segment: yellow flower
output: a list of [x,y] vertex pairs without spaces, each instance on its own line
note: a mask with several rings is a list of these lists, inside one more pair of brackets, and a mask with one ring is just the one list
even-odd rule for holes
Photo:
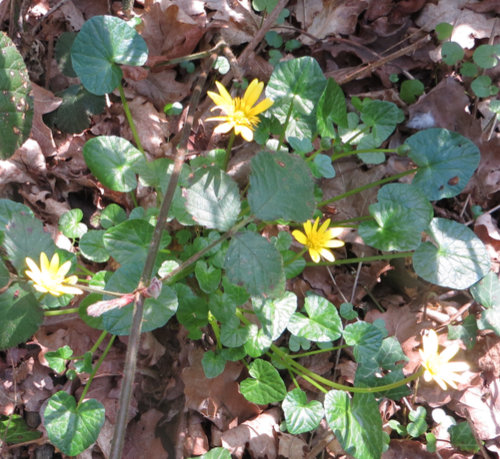
[[47,256],[43,251],[40,255],[40,269],[37,265],[31,258],[27,257],[25,261],[27,265],[30,269],[24,272],[33,281],[35,290],[44,293],[48,293],[56,297],[65,294],[80,294],[84,292],[77,287],[71,286],[78,282],[78,277],[75,275],[65,277],[71,266],[71,261],[67,261],[61,265],[59,263],[59,257],[56,252],[49,263]]
[[421,348],[419,351],[422,361],[422,365],[425,369],[424,378],[427,382],[434,380],[445,391],[447,388],[446,384],[457,390],[456,382],[460,382],[461,376],[456,372],[462,372],[469,369],[469,365],[465,362],[449,362],[450,359],[455,356],[459,349],[458,343],[452,343],[440,354],[438,354],[438,336],[434,330],[429,330],[423,337],[423,351]]
[[338,248],[344,246],[344,242],[339,240],[335,239],[342,231],[342,228],[328,228],[330,223],[330,219],[327,219],[318,229],[319,221],[319,217],[317,217],[313,224],[309,220],[304,223],[304,233],[298,230],[294,230],[292,234],[298,242],[304,245],[308,250],[312,260],[316,263],[319,263],[321,257],[328,261],[333,262],[335,258],[332,252],[327,248]]
[[227,133],[233,129],[236,135],[240,135],[248,142],[253,141],[253,132],[260,121],[258,115],[272,106],[273,100],[266,98],[256,105],[254,105],[260,97],[264,87],[264,83],[254,79],[249,85],[244,94],[243,98],[235,97],[234,100],[224,86],[218,81],[215,82],[220,94],[210,91],[206,92],[213,101],[217,105],[210,110],[220,109],[224,115],[208,118],[207,121],[223,121],[223,123],[218,125],[213,132],[218,133]]

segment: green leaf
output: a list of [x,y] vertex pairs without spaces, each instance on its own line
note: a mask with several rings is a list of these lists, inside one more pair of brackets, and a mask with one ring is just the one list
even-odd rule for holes
[[223,323],[221,326],[220,338],[221,344],[229,348],[238,348],[244,345],[248,339],[249,335],[249,329],[247,326],[243,326],[239,325],[239,320],[234,316],[232,317],[237,320],[235,320],[236,324],[230,323]]
[[73,354],[73,350],[67,344],[56,351],[52,351],[46,352],[45,357],[49,365],[49,367],[58,373],[63,373],[66,369],[66,364]]
[[200,287],[203,292],[208,293],[213,293],[218,287],[220,283],[221,279],[221,270],[214,267],[199,259],[195,266],[195,275]]
[[41,252],[45,252],[50,260],[55,250],[55,245],[49,233],[44,230],[43,225],[40,220],[33,218],[32,216],[21,213],[13,216],[7,225],[4,234],[5,239],[3,245],[6,250],[9,260],[17,270],[21,276],[27,268],[25,258],[30,257],[39,265],[39,256]]
[[79,242],[79,248],[82,255],[89,260],[99,263],[106,262],[110,257],[110,256],[104,245],[103,237],[106,231],[102,230],[91,230],[82,236]]
[[311,169],[315,177],[320,178],[334,178],[336,174],[330,157],[323,154],[319,154],[315,156],[312,165],[310,162]]
[[30,208],[23,204],[7,199],[0,199],[0,231],[4,231],[6,226],[14,215],[20,214],[32,217],[34,217],[34,213]]
[[88,91],[81,85],[73,85],[62,91],[55,94],[62,99],[62,103],[55,111],[48,114],[43,117],[46,119],[60,130],[67,133],[79,133],[86,129],[90,126],[91,116],[102,113],[105,107],[105,100],[104,96],[98,96]]
[[306,266],[306,262],[304,258],[296,258],[297,253],[291,250],[288,250],[282,253],[284,264],[286,279],[292,279],[296,277],[302,273]]
[[226,449],[221,447],[217,447],[212,449],[206,453],[201,456],[193,457],[188,459],[231,459],[231,453]]
[[118,205],[113,203],[103,209],[100,216],[100,224],[104,229],[108,229],[112,226],[117,225],[128,219],[127,218],[127,215],[124,209]]
[[450,38],[452,34],[453,29],[453,25],[445,22],[443,22],[436,25],[435,28],[438,40],[442,41]]
[[264,295],[271,292],[278,286],[283,276],[283,267],[282,259],[276,248],[263,237],[255,233],[248,231],[244,231],[236,234],[231,240],[224,263],[228,280],[237,285],[244,286],[251,295],[255,296]]
[[119,65],[141,66],[146,62],[148,55],[147,45],[141,36],[123,20],[113,16],[95,16],[84,23],[73,44],[71,54],[73,68],[87,90],[98,95],[103,95],[111,92],[121,83],[122,73]]
[[68,77],[73,78],[77,77],[77,74],[74,72],[71,59],[71,48],[77,35],[75,32],[63,32],[59,37],[55,46],[54,50],[54,54],[59,68],[64,75]]
[[202,361],[201,361],[204,372],[206,377],[210,379],[218,376],[224,371],[226,360],[221,353],[216,353],[211,350],[208,351],[203,354]]
[[[176,313],[178,305],[177,295],[174,289],[163,284],[161,292],[158,298],[147,298],[144,303],[144,308],[141,332],[150,331],[165,325],[172,316]],[[137,286],[142,273],[142,265],[133,263],[123,265],[113,273],[106,284],[105,289],[111,291],[123,293],[131,293]],[[116,335],[129,335],[133,316],[133,302],[122,308],[117,308],[104,313],[101,317],[104,330]],[[117,297],[104,295],[104,300],[109,300]]]
[[17,148],[21,146],[29,136],[31,130],[33,115],[33,97],[29,95],[31,91],[31,85],[26,66],[21,55],[5,32],[0,32],[0,155],[0,159],[6,159],[13,155]]
[[384,185],[378,192],[378,202],[369,206],[370,214],[374,217],[374,221],[362,222],[359,227],[359,234],[366,243],[380,250],[388,251],[395,250],[402,251],[415,249],[420,245],[422,232],[427,228],[433,216],[433,209],[428,200],[416,186],[400,183]]
[[415,79],[411,80],[405,80],[401,85],[400,92],[400,96],[403,101],[408,104],[412,104],[416,101],[417,97],[424,93],[425,88],[423,84],[420,80]]
[[74,239],[82,237],[87,231],[87,227],[84,223],[80,223],[83,217],[83,213],[81,209],[75,208],[65,213],[60,217],[59,222],[59,229],[67,238]]
[[276,31],[270,30],[272,31],[267,32],[265,36],[265,39],[268,45],[275,48],[280,48],[283,44],[283,40],[282,36],[277,33]]
[[[113,258],[121,264],[133,263],[141,266],[145,262],[154,231],[154,227],[144,220],[128,220],[124,222],[112,227],[105,232],[103,236],[104,247],[108,253],[112,254]],[[171,240],[170,234],[163,232],[160,248],[164,248],[170,244]]]
[[456,64],[463,59],[464,55],[464,51],[462,47],[456,42],[451,41],[443,43],[441,50],[441,55],[443,60],[447,65],[452,66]]
[[356,393],[351,400],[346,392],[333,390],[326,394],[324,403],[326,419],[330,427],[346,453],[360,459],[380,459],[384,447],[384,438],[381,419],[377,403],[373,395]]
[[235,223],[238,217],[240,210],[240,205],[239,190],[237,184],[223,171],[216,167],[208,167],[210,168],[197,170],[192,184],[186,189],[186,209],[197,223],[208,228],[213,228],[223,231],[229,230]]
[[484,245],[474,232],[464,225],[454,221],[440,218],[434,218],[429,225],[428,233],[431,237],[433,242],[423,242],[413,255],[413,265],[416,273],[425,280],[440,286],[458,289],[465,289],[477,282],[490,271],[490,258]]
[[435,435],[433,433],[429,432],[425,434],[427,444],[426,445],[426,450],[431,453],[435,453],[437,448],[436,447],[437,440]]
[[78,455],[90,446],[96,441],[105,419],[105,410],[103,405],[95,399],[89,399],[77,405],[74,397],[63,391],[59,391],[50,397],[43,413],[44,426],[51,442],[65,454],[72,456]]
[[500,336],[500,282],[497,275],[493,272],[489,272],[481,281],[472,286],[470,290],[474,300],[486,308],[486,310],[483,310],[481,320],[477,322],[480,329],[486,329],[490,328],[494,330],[496,334]]
[[357,318],[358,317],[358,313],[354,309],[354,307],[352,303],[342,303],[339,310],[340,314],[341,317],[346,320],[353,320]]
[[[374,361],[370,361],[367,357],[367,361],[360,364],[359,363],[357,368],[354,382],[356,387],[377,387],[392,384],[400,381],[406,378],[401,367],[393,370],[381,377],[376,376],[379,370]],[[407,385],[401,385],[391,389],[372,393],[377,398],[386,398],[394,400],[398,400],[411,394],[411,391]],[[375,364],[375,366],[371,366],[371,364]]]
[[195,295],[191,289],[186,285],[178,283],[174,286],[179,300],[179,305],[176,316],[178,320],[189,332],[188,338],[193,339],[197,339],[201,338],[202,334],[201,328],[207,325],[208,321],[208,304],[204,299]]
[[137,181],[134,170],[134,164],[143,158],[142,154],[130,142],[123,138],[115,136],[101,136],[91,139],[86,142],[83,148],[83,153],[85,161],[87,165],[95,177],[105,186],[115,191],[126,192],[134,190],[137,185]]
[[479,71],[479,70],[478,66],[471,62],[465,62],[461,65],[460,70],[460,74],[465,77],[472,78],[476,77],[478,75]]
[[380,329],[371,323],[363,322],[356,322],[346,326],[343,333],[346,344],[353,346],[353,351],[355,358],[358,363],[369,360],[372,360],[382,345],[383,335]]
[[491,78],[487,75],[480,75],[471,82],[471,88],[477,97],[481,97],[485,98],[491,95],[496,95],[499,90],[497,86],[493,85]]
[[8,284],[10,280],[10,274],[8,269],[5,264],[1,259],[0,261],[0,289],[1,289],[8,285]]
[[248,336],[247,340],[244,345],[244,349],[247,355],[251,357],[256,358],[260,356],[269,349],[272,344],[272,340],[270,336],[264,332],[263,328],[258,328],[255,324],[251,324],[248,328]]
[[[473,315],[469,315],[463,320],[463,324],[455,326],[451,325],[448,325],[448,339],[452,340],[459,339],[466,345],[467,349],[471,349],[475,346],[478,329],[477,323],[475,318]],[[500,310],[496,312],[499,314]]]
[[314,191],[314,183],[307,165],[303,159],[298,156],[283,152],[271,153],[263,151],[252,159],[251,164],[250,187],[248,195],[248,201],[253,213],[261,220],[271,220],[280,219],[302,222],[312,217],[315,208]]
[[323,408],[321,402],[315,400],[308,402],[306,393],[299,388],[296,388],[288,393],[282,403],[282,407],[285,417],[287,430],[292,434],[298,434],[308,432],[315,429],[319,424],[324,415]]
[[279,402],[283,400],[287,394],[285,385],[277,370],[268,362],[261,359],[257,359],[250,364],[249,369],[249,373],[251,377],[244,380],[240,383],[240,391],[245,398],[250,402],[262,405],[275,402]]
[[337,339],[341,336],[342,328],[341,320],[334,305],[324,298],[318,295],[313,294],[306,297],[304,307],[307,312],[309,317],[304,316],[302,313],[296,313],[291,317],[287,326],[291,333],[299,337],[318,342],[324,342],[333,341]]
[[316,130],[316,122],[315,111],[326,84],[326,80],[322,70],[316,60],[307,56],[279,63],[271,75],[266,91],[266,95],[275,102],[268,112],[273,115],[283,124],[289,119],[286,129],[286,137],[311,138]]
[[419,437],[427,431],[428,425],[425,419],[427,414],[425,408],[419,405],[416,410],[411,410],[409,414],[409,418],[412,422],[409,423],[407,427],[407,433],[411,436],[415,438]]
[[286,292],[284,296],[276,299],[267,299],[256,297],[252,298],[253,308],[263,328],[265,333],[272,337],[273,341],[277,339],[286,328],[290,318],[297,308],[297,298],[295,294],[291,292]]
[[336,133],[333,124],[346,128],[348,127],[347,118],[347,110],[345,96],[341,88],[334,79],[328,78],[326,86],[318,102],[317,119],[317,125],[319,134],[323,137],[336,138]]
[[6,349],[17,345],[26,341],[36,332],[43,321],[43,311],[34,295],[30,293],[19,292],[18,286],[13,286],[0,295],[0,316],[2,319],[2,325],[0,328],[0,349]]
[[92,369],[92,359],[93,355],[91,351],[87,351],[83,356],[84,357],[73,361],[74,366],[76,371],[79,373],[91,373]]
[[8,444],[16,444],[28,442],[32,442],[42,436],[42,433],[36,430],[30,429],[23,417],[17,414],[12,414],[9,416],[0,416],[0,438]]
[[469,424],[465,421],[459,423],[455,425],[450,426],[448,430],[450,434],[450,439],[453,446],[460,449],[460,450],[474,452],[474,453],[478,452],[480,448],[477,443]]
[[406,144],[410,146],[411,150],[409,154],[410,159],[419,167],[412,183],[420,188],[424,195],[430,200],[454,197],[462,191],[478,166],[480,158],[480,152],[473,142],[457,133],[439,128],[432,128],[418,132],[407,139]]
[[484,69],[489,69],[493,68],[497,66],[500,54],[500,46],[498,45],[483,44],[478,46],[475,50],[473,54],[473,59],[476,64],[480,67]]

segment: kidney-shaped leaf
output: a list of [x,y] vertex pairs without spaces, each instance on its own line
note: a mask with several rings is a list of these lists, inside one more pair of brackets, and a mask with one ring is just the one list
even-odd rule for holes
[[244,380],[240,383],[240,390],[243,396],[249,401],[260,405],[282,401],[287,394],[285,385],[277,370],[267,361],[261,359],[257,359],[250,364],[249,369],[249,373],[251,377]]
[[282,219],[302,222],[312,217],[315,208],[314,191],[314,183],[308,167],[303,159],[298,156],[283,152],[271,153],[262,150],[251,162],[250,188],[248,195],[249,204],[256,217],[262,220],[269,220]]
[[75,456],[81,453],[96,441],[105,419],[105,410],[103,405],[98,401],[94,399],[87,400],[77,405],[74,397],[63,391],[60,391],[51,396],[44,411],[44,426],[51,442],[65,454],[71,456]]
[[410,146],[411,150],[408,157],[419,167],[412,183],[420,188],[430,201],[453,197],[460,193],[464,188],[479,164],[480,156],[479,150],[472,141],[455,132],[439,128],[433,128],[418,132],[407,139],[406,143]]
[[122,72],[118,64],[137,66],[143,65],[147,61],[148,52],[146,43],[137,31],[120,18],[109,16],[95,16],[84,23],[73,44],[71,54],[72,66],[82,83],[89,92],[100,95],[112,92],[120,83],[122,78]]
[[486,275],[490,268],[490,258],[484,245],[474,232],[464,225],[454,221],[440,218],[434,218],[429,226],[428,232],[434,243],[428,242],[422,243],[413,255],[413,265],[416,273],[425,280],[440,286],[458,289],[466,289]]
[[85,161],[87,165],[95,177],[105,186],[115,191],[126,192],[136,189],[137,183],[136,175],[134,171],[134,165],[142,159],[142,154],[130,142],[123,138],[115,136],[100,136],[95,138],[88,140],[83,147],[83,153]]
[[356,393],[351,401],[347,392],[332,390],[326,394],[324,402],[326,420],[346,453],[360,459],[377,459],[381,457],[384,443],[382,424],[377,402],[372,394],[362,394]]
[[249,231],[245,231],[236,234],[231,241],[226,256],[224,264],[229,281],[235,284],[244,286],[251,295],[256,296],[263,295],[270,292],[277,287],[284,276],[283,269],[283,262],[280,254],[273,244],[269,243],[266,239],[255,233]]
[[412,250],[417,248],[421,241],[421,232],[427,228],[433,216],[433,208],[428,200],[417,187],[411,185],[399,183],[385,185],[378,191],[378,203],[370,205],[369,210],[375,221],[361,222],[359,229],[359,234],[366,243],[380,250]]

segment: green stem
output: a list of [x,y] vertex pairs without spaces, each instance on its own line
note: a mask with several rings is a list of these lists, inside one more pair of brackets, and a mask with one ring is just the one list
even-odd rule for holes
[[84,291],[92,293],[105,294],[113,296],[120,297],[124,295],[126,293],[106,290],[100,288],[88,286],[84,286],[79,284],[74,285]]
[[285,122],[283,125],[283,129],[279,139],[279,143],[276,151],[280,150],[283,144],[286,133],[286,130],[292,113],[293,107],[293,98],[292,98]]
[[312,351],[305,352],[297,354],[289,355],[289,358],[294,359],[296,359],[313,355],[319,354],[325,352],[331,352],[348,347],[350,347],[347,345],[340,345],[342,346],[337,346],[323,349],[319,349]]
[[109,352],[114,341],[117,335],[113,335],[110,339],[103,353],[98,360],[95,365],[91,373],[82,393],[78,402],[78,407],[82,403],[86,395],[95,376],[100,366]]
[[94,276],[95,274],[95,273],[91,271],[84,266],[80,264],[78,264],[77,267],[79,269],[86,275],[90,276]]
[[373,217],[369,215],[365,215],[365,216],[354,217],[350,219],[335,221],[332,222],[332,225],[336,227],[339,226],[350,227],[350,223],[367,221],[369,220],[373,220]]
[[351,190],[345,193],[341,194],[320,202],[317,206],[319,208],[336,201],[343,199],[347,197],[377,186],[382,185],[386,183],[391,182],[408,175],[414,174],[416,171],[416,169],[412,169],[399,173],[378,181],[370,183],[360,187]]
[[136,145],[140,152],[144,155],[145,153],[138,135],[136,127],[134,122],[132,116],[128,103],[126,99],[123,87],[121,82],[118,87],[122,103],[126,117],[131,129]]
[[220,329],[217,320],[213,314],[209,311],[208,316],[208,320],[213,330],[216,340],[216,344],[218,350],[222,349],[222,345],[220,341]]
[[351,264],[363,262],[371,262],[375,261],[402,258],[406,258],[412,256],[414,252],[409,251],[407,252],[402,252],[390,254],[383,254],[374,256],[343,259],[336,260],[333,262],[320,262],[316,263],[312,262],[307,262],[305,266],[331,266],[336,265]]
[[100,345],[107,335],[109,333],[105,331],[103,331],[95,343],[90,350],[90,351],[93,355],[97,350]]
[[331,158],[332,162],[341,158],[353,155],[362,154],[374,153],[378,152],[387,153],[396,153],[398,149],[380,149],[374,148],[372,149],[364,149],[347,151],[345,152],[336,154],[331,156]]
[[53,316],[57,316],[61,315],[77,313],[78,312],[78,308],[71,308],[67,309],[53,310],[48,311],[44,311],[44,316],[48,317]]
[[234,128],[231,132],[231,136],[230,136],[226,150],[225,156],[224,165],[223,169],[227,171],[227,168],[230,158],[232,147],[234,143],[236,134],[235,135]]
[[291,264],[304,255],[307,250],[307,248],[304,248],[299,252],[292,258],[286,262],[285,261],[284,266],[287,266]]

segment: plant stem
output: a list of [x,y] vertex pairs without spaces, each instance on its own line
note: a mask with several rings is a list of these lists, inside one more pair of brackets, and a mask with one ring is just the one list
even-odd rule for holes
[[312,351],[305,352],[297,354],[289,355],[289,358],[294,359],[296,359],[308,356],[319,354],[325,352],[330,352],[348,347],[350,347],[347,345],[340,345],[342,346],[337,346],[323,349],[319,349]]
[[134,122],[132,116],[128,103],[126,99],[123,87],[121,82],[118,87],[124,111],[128,122],[131,129],[134,140],[138,149],[143,155],[145,154]]
[[117,335],[112,335],[103,353],[98,360],[95,365],[91,373],[82,393],[78,402],[79,406],[83,401],[98,370],[100,366],[109,352],[114,341]]
[[380,152],[385,153],[396,153],[398,149],[382,149],[372,148],[374,149],[369,149],[353,150],[340,153],[331,156],[331,158],[332,162],[341,158],[353,155],[360,154],[364,154]]
[[403,252],[388,254],[374,255],[376,256],[361,257],[345,259],[339,259],[332,262],[320,262],[316,263],[312,262],[307,262],[305,266],[330,266],[347,264],[351,264],[363,262],[370,262],[382,260],[387,260],[400,258],[404,258],[412,256],[414,252],[409,251],[407,252]]
[[374,187],[390,182],[394,181],[402,177],[415,173],[417,169],[410,169],[383,179],[365,185],[348,191],[344,193],[325,200],[318,203],[317,207],[320,208],[326,205],[331,203],[361,192]]
[[107,335],[109,333],[105,331],[103,331],[99,337],[90,350],[90,351],[93,355],[97,350],[100,345]]
[[307,250],[307,248],[304,248],[299,252],[292,258],[286,262],[285,261],[284,266],[287,266],[291,264],[304,255]]
[[78,312],[78,308],[71,308],[67,309],[63,309],[47,311],[44,311],[44,316],[48,317],[52,316],[56,316],[68,314],[76,313]]
[[284,141],[286,133],[286,131],[292,112],[293,108],[294,98],[292,98],[290,102],[290,105],[285,122],[283,125],[283,129],[279,139],[279,143],[277,148],[276,151],[279,151]]
[[224,163],[223,168],[226,172],[227,171],[227,167],[229,162],[232,148],[235,139],[235,135],[234,128],[231,132],[231,136],[230,136],[226,150]]
[[218,350],[222,349],[222,345],[220,341],[220,329],[217,320],[213,314],[209,311],[208,316],[208,320],[213,330],[216,340],[216,346]]

